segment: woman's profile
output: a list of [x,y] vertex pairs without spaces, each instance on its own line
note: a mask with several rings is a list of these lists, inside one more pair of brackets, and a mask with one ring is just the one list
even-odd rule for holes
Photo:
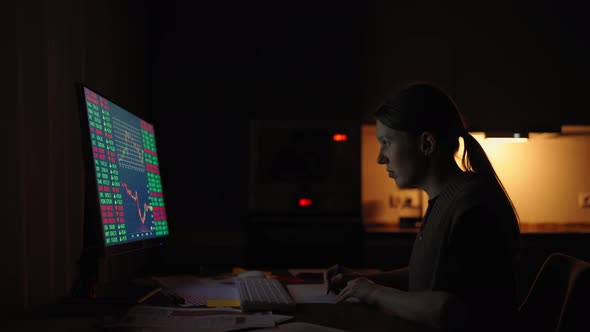
[[[427,210],[414,243],[408,267],[369,276],[361,276],[341,266],[334,266],[328,270],[329,287],[338,293],[337,302],[352,297],[376,306],[388,314],[438,327],[479,328],[501,326],[511,320],[516,308],[516,265],[520,248],[520,238],[517,217],[512,204],[484,151],[475,138],[467,132],[458,108],[450,97],[441,89],[431,84],[419,83],[410,85],[395,96],[386,100],[375,113],[377,138],[380,144],[377,162],[384,166],[384,174],[395,181],[399,188],[419,188],[425,191],[429,198]],[[465,148],[459,164],[455,158],[461,139]],[[473,325],[484,320],[487,326]]]

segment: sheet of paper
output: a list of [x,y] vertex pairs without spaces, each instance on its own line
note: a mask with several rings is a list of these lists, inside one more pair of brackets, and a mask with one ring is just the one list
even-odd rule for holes
[[162,286],[168,288],[173,288],[197,282],[200,279],[191,275],[173,275],[169,276],[163,276],[151,277]]
[[[293,299],[297,303],[336,303],[336,298],[337,296],[333,293],[326,294],[326,289],[325,285],[321,284],[292,284],[286,286]],[[350,298],[343,302],[350,303],[356,303],[359,301],[354,298]]]
[[274,319],[276,324],[280,324],[280,323],[284,322],[293,318],[293,316],[281,315],[276,314],[272,314],[273,318]]
[[240,300],[238,299],[207,299],[207,307],[240,307]]
[[153,278],[163,287],[174,292],[185,299],[187,303],[183,306],[206,306],[208,300],[239,300],[239,293],[233,281],[226,279],[202,278],[198,278],[188,275],[179,275],[181,276],[158,277]]
[[224,308],[209,309],[205,308],[182,308],[168,307],[146,306],[134,306],[127,313],[120,322],[117,323],[113,326],[126,327],[165,328],[168,330],[173,330],[192,329],[192,331],[231,331],[242,329],[269,327],[275,326],[275,318],[269,314],[250,315],[242,314],[238,309]]
[[347,332],[344,330],[338,329],[310,323],[302,322],[293,322],[291,323],[283,324],[272,328],[256,329],[252,330],[252,332],[257,331],[265,332],[270,331],[295,332]]

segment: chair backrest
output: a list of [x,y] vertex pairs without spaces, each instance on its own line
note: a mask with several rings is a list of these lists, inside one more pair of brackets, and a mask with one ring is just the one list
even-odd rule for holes
[[525,299],[519,308],[519,320],[522,327],[528,331],[545,332],[559,332],[590,331],[590,263],[561,253],[553,253],[546,260],[542,266]]

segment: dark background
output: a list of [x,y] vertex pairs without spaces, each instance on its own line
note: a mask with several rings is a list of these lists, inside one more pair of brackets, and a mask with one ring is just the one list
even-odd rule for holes
[[[172,240],[168,249],[156,253],[156,259],[175,266],[248,265],[249,224],[248,201],[249,120],[260,119],[372,123],[371,114],[383,97],[411,81],[433,81],[454,96],[473,130],[525,128],[538,131],[564,124],[590,124],[590,113],[585,111],[589,52],[585,11],[579,1],[495,1],[484,4],[441,1],[140,1],[11,0],[2,3],[3,50],[1,59],[3,114],[2,142],[8,142],[3,167],[6,183],[3,208],[7,213],[5,248],[7,293],[4,302],[11,312],[50,303],[66,294],[76,277],[82,244],[84,186],[75,82],[82,81],[155,124]],[[330,243],[341,249],[350,241],[360,245],[355,226],[360,224],[360,210],[345,218],[353,223],[327,224],[317,219],[272,233],[303,241],[312,232],[326,238],[342,236],[342,241]],[[112,259],[102,265],[108,279],[132,274],[154,258],[140,254]],[[405,261],[405,240],[366,254],[382,256],[390,250],[392,259],[356,261],[362,264],[392,267]],[[325,261],[347,258],[337,250]],[[335,185],[350,188],[350,183],[343,179]],[[555,247],[551,239],[541,250]],[[360,178],[352,179],[353,185],[359,187]]]

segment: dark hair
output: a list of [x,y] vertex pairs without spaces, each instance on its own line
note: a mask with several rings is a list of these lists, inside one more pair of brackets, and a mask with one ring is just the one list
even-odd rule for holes
[[463,169],[480,175],[496,184],[500,187],[514,212],[514,206],[482,147],[474,137],[467,132],[461,113],[452,98],[440,88],[427,83],[416,83],[408,86],[400,91],[395,97],[386,99],[383,105],[379,107],[375,114],[375,118],[390,128],[416,134],[426,131],[431,132],[436,138],[442,152],[454,155],[459,150],[459,137],[463,138],[464,150],[461,158]]

